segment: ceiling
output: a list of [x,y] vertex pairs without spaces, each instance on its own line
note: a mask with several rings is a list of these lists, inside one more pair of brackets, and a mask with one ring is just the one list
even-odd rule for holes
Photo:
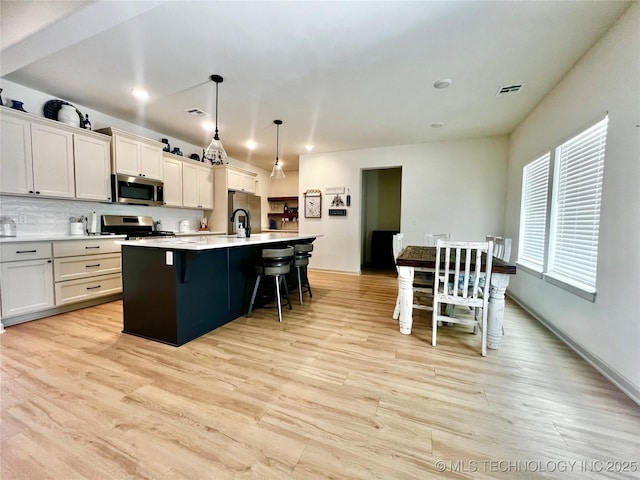
[[[1,32],[0,77],[188,142],[206,147],[212,136],[201,127],[202,119],[184,112],[193,107],[215,114],[215,84],[208,79],[212,73],[225,77],[219,88],[219,133],[230,157],[269,169],[275,160],[276,132],[273,119],[282,119],[279,154],[285,169],[295,170],[307,144],[313,144],[315,153],[509,134],[586,51],[599,39],[632,2],[607,1],[360,1],[356,2],[300,1],[5,1],[0,1]],[[151,97],[143,103],[129,95],[133,87],[146,87]],[[518,94],[496,96],[500,86],[523,85]],[[435,89],[433,83],[446,78],[452,81],[450,88]],[[245,147],[250,139],[258,145],[252,152]]]

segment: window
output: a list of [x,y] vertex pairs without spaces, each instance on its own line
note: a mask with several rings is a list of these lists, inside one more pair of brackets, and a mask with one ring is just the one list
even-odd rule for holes
[[518,262],[538,272],[542,272],[544,264],[547,215],[547,207],[550,159],[550,152],[546,154],[525,166],[523,172],[521,218],[519,244],[519,255]]
[[[521,215],[518,262],[526,268],[544,275],[545,279],[585,298],[595,300],[598,241],[608,116],[555,148],[555,152],[543,155],[524,167],[523,172]],[[553,169],[553,180],[550,184],[549,170]],[[546,215],[551,201],[550,215]]]
[[552,211],[550,244],[549,275],[589,292],[595,292],[599,227],[608,116],[599,122],[566,142],[556,149],[557,165],[555,169]]

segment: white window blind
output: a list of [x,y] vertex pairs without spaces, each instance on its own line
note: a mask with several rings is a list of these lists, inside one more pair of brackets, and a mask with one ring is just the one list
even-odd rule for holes
[[548,273],[553,277],[590,292],[595,292],[600,213],[608,116],[599,122],[558,147],[556,155],[555,186],[550,243],[550,263]]
[[519,255],[518,262],[540,272],[543,270],[545,251],[545,243],[547,216],[547,202],[549,178],[550,152],[524,166],[523,173],[520,232],[519,239]]

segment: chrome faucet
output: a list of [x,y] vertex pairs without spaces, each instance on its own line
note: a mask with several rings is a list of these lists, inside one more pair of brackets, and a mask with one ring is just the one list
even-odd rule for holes
[[244,212],[246,220],[245,229],[245,234],[247,238],[249,238],[251,229],[250,226],[250,219],[248,211],[244,209],[240,208],[234,210],[230,219],[230,222],[233,223],[237,212],[242,211],[240,212]]

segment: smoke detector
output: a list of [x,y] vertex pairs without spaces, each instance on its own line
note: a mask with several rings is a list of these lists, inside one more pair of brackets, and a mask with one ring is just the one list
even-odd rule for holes
[[523,84],[514,84],[516,85],[503,86],[499,88],[496,94],[496,96],[504,96],[513,95],[519,93],[520,89],[522,88]]
[[198,108],[190,108],[185,110],[188,113],[195,116],[205,116],[208,114],[202,110]]

